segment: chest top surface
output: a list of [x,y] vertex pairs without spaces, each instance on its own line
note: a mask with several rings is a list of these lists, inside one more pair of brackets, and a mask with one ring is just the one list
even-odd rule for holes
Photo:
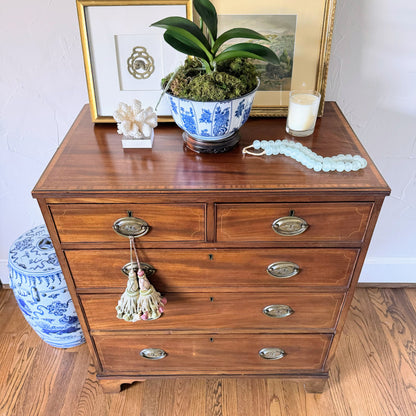
[[236,191],[255,192],[335,192],[339,191],[368,192],[387,195],[389,188],[359,141],[356,137],[336,104],[327,101],[324,116],[318,120],[314,134],[308,138],[295,139],[323,157],[343,154],[362,155],[369,164],[365,169],[355,172],[332,173],[314,172],[292,159],[281,155],[256,157],[242,154],[242,149],[256,140],[294,139],[285,132],[286,118],[250,118],[240,131],[241,141],[232,151],[221,154],[198,154],[184,148],[181,129],[170,123],[160,123],[155,130],[153,149],[122,149],[121,136],[117,133],[115,124],[92,124],[88,107],[84,106],[72,127],[33,190],[34,197],[114,194],[120,192],[126,194],[172,192],[203,192],[207,191],[224,192]]

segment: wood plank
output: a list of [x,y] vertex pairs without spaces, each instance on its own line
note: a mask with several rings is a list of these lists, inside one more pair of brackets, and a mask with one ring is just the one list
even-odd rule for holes
[[242,379],[238,380],[237,399],[237,414],[243,416],[261,415],[270,416],[269,405],[267,398],[267,384],[265,378],[246,379]]
[[416,368],[414,359],[416,326],[416,289],[357,289],[331,369],[329,381],[322,394],[305,394],[302,384],[271,378],[157,378],[127,386],[118,394],[104,394],[95,377],[95,370],[90,361],[86,345],[64,350],[51,348],[40,340],[23,318],[10,291],[0,291],[0,410],[0,416],[20,415],[99,416],[133,414],[148,416],[238,416],[284,416],[414,416],[416,412],[415,390],[416,382]]
[[[393,353],[390,345],[382,329],[383,324],[375,310],[373,301],[369,296],[369,290],[358,290],[352,305],[337,353],[336,358],[331,366],[329,385],[329,391],[337,397],[336,403],[339,414],[350,414],[377,415],[384,414],[398,415],[415,414],[409,411],[410,398],[405,392],[402,378],[398,364],[393,358]],[[348,395],[355,398],[355,400],[347,400]]]
[[368,292],[372,304],[380,320],[385,338],[389,345],[392,352],[390,362],[396,364],[398,370],[402,376],[402,383],[397,384],[397,389],[407,393],[416,409],[416,384],[414,379],[414,375],[416,371],[416,313],[414,307],[416,304],[416,290],[392,289],[385,290],[375,289],[370,289]]
[[[113,399],[111,395],[104,394],[96,379],[94,366],[90,363],[88,367],[87,377],[86,378],[83,385],[81,394],[78,401],[74,403],[76,409],[74,413],[77,416],[107,416],[109,413],[110,405]],[[72,415],[68,412],[68,416]]]

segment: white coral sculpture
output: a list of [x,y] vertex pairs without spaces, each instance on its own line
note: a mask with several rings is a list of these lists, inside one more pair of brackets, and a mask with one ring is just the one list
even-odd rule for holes
[[124,103],[120,102],[118,108],[114,113],[113,116],[117,123],[118,133],[130,138],[139,139],[150,138],[153,128],[157,127],[157,116],[152,107],[147,107],[146,109],[142,109],[142,104],[139,100],[135,99],[132,106],[130,106]]

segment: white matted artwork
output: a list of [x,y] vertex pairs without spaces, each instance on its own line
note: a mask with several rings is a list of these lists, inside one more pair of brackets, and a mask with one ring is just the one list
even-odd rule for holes
[[[112,115],[117,108],[120,101],[129,104],[138,98],[145,106],[155,107],[162,92],[161,79],[172,72],[184,61],[185,55],[178,52],[166,43],[163,38],[163,29],[149,26],[154,22],[170,16],[179,16],[192,19],[192,0],[175,1],[132,0],[127,3],[104,0],[77,0],[77,4],[88,89],[92,120],[96,122],[114,122]],[[171,120],[168,102],[164,96],[158,107],[158,121]]]

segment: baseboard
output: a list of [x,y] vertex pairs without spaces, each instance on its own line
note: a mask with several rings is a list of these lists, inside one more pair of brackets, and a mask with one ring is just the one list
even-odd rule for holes
[[4,284],[3,285],[3,289],[7,284],[7,286],[10,285],[9,275],[8,264],[8,260],[4,260],[0,259],[0,283]]
[[416,284],[416,257],[367,257],[362,269],[359,281],[360,284],[387,284],[393,287],[392,285],[399,285]]
[[399,289],[412,288],[416,288],[416,283],[396,283],[392,282],[388,283],[361,283],[359,282],[357,286],[358,288],[369,289],[373,288],[384,289]]

